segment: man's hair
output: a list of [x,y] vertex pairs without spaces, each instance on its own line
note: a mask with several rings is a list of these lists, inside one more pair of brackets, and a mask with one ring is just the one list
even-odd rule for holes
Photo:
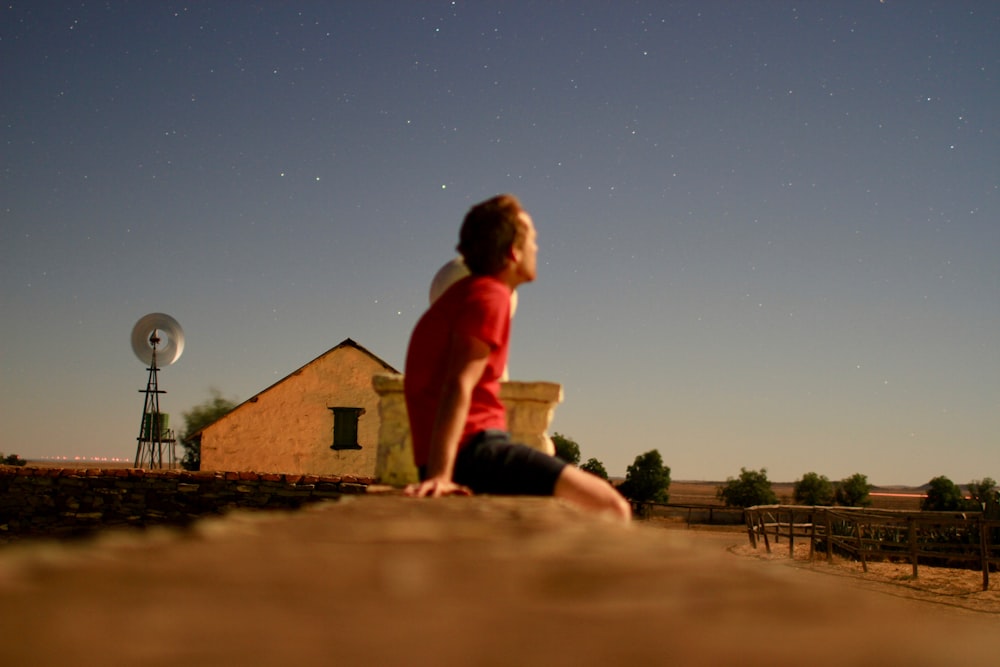
[[477,275],[493,275],[498,273],[505,267],[508,249],[516,242],[518,235],[522,233],[520,215],[523,210],[517,198],[509,194],[501,194],[476,205],[466,214],[460,232],[460,241],[457,247],[471,273]]

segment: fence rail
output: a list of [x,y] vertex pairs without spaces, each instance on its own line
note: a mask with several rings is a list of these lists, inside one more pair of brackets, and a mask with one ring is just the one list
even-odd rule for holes
[[659,503],[640,501],[631,501],[632,509],[635,516],[642,518],[646,518],[654,516],[670,516],[684,519],[687,524],[731,525],[736,526],[745,523],[744,512],[743,508],[735,508],[717,504],[707,503]]
[[821,548],[830,561],[835,550],[859,560],[867,573],[869,560],[888,560],[911,562],[914,577],[918,576],[919,563],[977,567],[983,572],[983,590],[988,590],[990,569],[1000,569],[1000,519],[990,518],[979,512],[919,512],[857,508],[771,505],[746,508],[745,520],[751,546],[757,548],[761,540],[770,554],[772,537],[776,544],[783,538],[787,538],[790,557],[794,557],[796,539],[808,539],[810,559]]

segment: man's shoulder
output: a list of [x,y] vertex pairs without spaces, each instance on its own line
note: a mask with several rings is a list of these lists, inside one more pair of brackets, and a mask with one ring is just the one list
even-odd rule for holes
[[500,295],[508,298],[510,294],[510,289],[504,282],[493,276],[485,275],[473,275],[463,280],[465,292],[468,294],[477,294]]
[[430,308],[439,312],[450,312],[456,309],[460,310],[476,302],[501,302],[509,300],[511,292],[509,287],[503,282],[492,276],[485,276],[471,275],[461,279],[448,288]]

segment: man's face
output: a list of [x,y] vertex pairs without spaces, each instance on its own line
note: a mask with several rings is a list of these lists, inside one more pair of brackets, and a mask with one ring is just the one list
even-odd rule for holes
[[535,280],[537,273],[537,236],[531,217],[526,212],[522,211],[519,216],[522,226],[521,233],[513,246],[516,264],[516,273],[521,278],[520,282],[529,282]]

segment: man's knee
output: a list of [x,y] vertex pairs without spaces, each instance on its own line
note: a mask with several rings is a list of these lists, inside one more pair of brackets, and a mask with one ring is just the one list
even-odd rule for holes
[[609,482],[578,468],[574,466],[566,466],[557,480],[553,496],[564,499],[585,509],[603,513],[609,513],[620,519],[628,521],[631,517],[631,506]]

